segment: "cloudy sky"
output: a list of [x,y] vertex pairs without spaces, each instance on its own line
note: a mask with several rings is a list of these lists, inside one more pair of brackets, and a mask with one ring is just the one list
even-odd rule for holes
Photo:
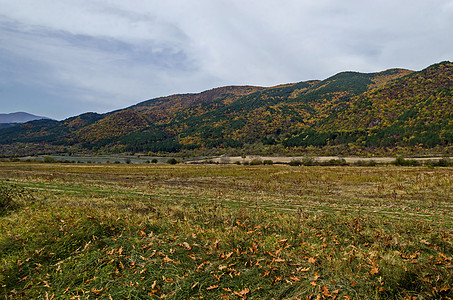
[[88,111],[105,112],[132,105],[147,99],[178,93],[197,92],[225,85],[249,85],[270,86],[284,83],[326,78],[341,71],[374,72],[396,67],[418,70],[444,60],[453,60],[453,0],[343,0],[103,0],[0,0],[0,113],[24,111],[57,119],[62,119]]

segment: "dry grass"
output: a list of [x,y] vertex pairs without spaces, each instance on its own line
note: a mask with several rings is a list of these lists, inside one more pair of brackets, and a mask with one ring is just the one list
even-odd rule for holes
[[0,218],[0,275],[0,295],[7,297],[105,298],[122,299],[164,298],[245,299],[351,298],[398,299],[405,297],[432,298],[448,298],[452,291],[453,223],[453,168],[398,167],[390,166],[368,167],[316,167],[209,165],[117,165],[0,163],[0,179],[8,184],[14,183],[32,193],[36,201]]

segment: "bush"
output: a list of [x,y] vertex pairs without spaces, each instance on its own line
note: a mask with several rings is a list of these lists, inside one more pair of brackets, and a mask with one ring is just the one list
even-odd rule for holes
[[173,164],[174,165],[178,163],[178,161],[174,158],[170,158],[172,159],[168,159],[167,162],[169,164]]
[[392,163],[393,165],[398,166],[418,166],[421,164],[417,161],[412,159],[411,160],[407,160],[402,157],[397,157]]
[[154,159],[151,160],[151,163],[155,164],[156,162],[157,164],[158,160],[154,158]]
[[359,160],[355,162],[354,165],[359,166],[365,166],[369,167],[372,166],[376,166],[377,164],[377,162],[373,160]]
[[43,162],[46,163],[56,163],[57,161],[57,160],[51,157],[46,156],[46,157],[43,158]]
[[251,161],[250,164],[251,165],[261,165],[264,163],[259,159],[255,159]]
[[312,157],[304,157],[301,162],[302,165],[307,166],[312,166],[316,165],[316,163]]
[[432,161],[432,165],[435,167],[446,167],[453,166],[453,160],[452,160],[449,158],[443,158],[437,161]]
[[288,164],[291,166],[313,166],[319,164],[311,157],[305,157],[301,160],[293,160]]
[[330,159],[332,160],[325,161],[320,163],[320,165],[325,166],[345,166],[349,165],[346,161],[345,159]]
[[299,160],[293,160],[289,162],[289,165],[292,166],[301,166],[302,164],[303,163]]
[[263,163],[265,165],[272,165],[275,163],[271,160],[264,160]]

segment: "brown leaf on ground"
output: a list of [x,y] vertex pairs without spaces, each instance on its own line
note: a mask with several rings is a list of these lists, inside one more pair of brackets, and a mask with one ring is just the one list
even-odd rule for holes
[[206,288],[206,290],[209,290],[216,289],[220,286],[218,285],[212,285]]
[[191,250],[192,248],[187,242],[183,242],[182,244],[182,248],[183,247],[188,250]]
[[247,295],[250,291],[250,289],[246,288],[241,291],[237,292],[235,292],[237,291],[233,292],[233,295],[240,297],[243,297],[241,298],[245,299],[245,295]]
[[322,295],[326,297],[331,297],[330,291],[329,291],[328,287],[324,285],[325,286],[322,286],[320,290],[321,290]]
[[170,262],[174,263],[175,261],[169,258],[168,255],[166,255],[163,260],[165,263],[170,263]]

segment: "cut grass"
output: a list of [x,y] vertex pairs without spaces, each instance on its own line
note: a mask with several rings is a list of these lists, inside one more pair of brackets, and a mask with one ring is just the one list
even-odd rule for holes
[[392,167],[311,167],[293,168],[286,166],[159,166],[88,166],[51,164],[0,163],[0,177],[29,191],[37,200],[0,218],[0,298],[46,298],[155,299],[159,298],[182,299],[250,299],[347,298],[398,299],[410,297],[448,299],[452,292],[453,223],[452,208],[453,168],[440,169]]

